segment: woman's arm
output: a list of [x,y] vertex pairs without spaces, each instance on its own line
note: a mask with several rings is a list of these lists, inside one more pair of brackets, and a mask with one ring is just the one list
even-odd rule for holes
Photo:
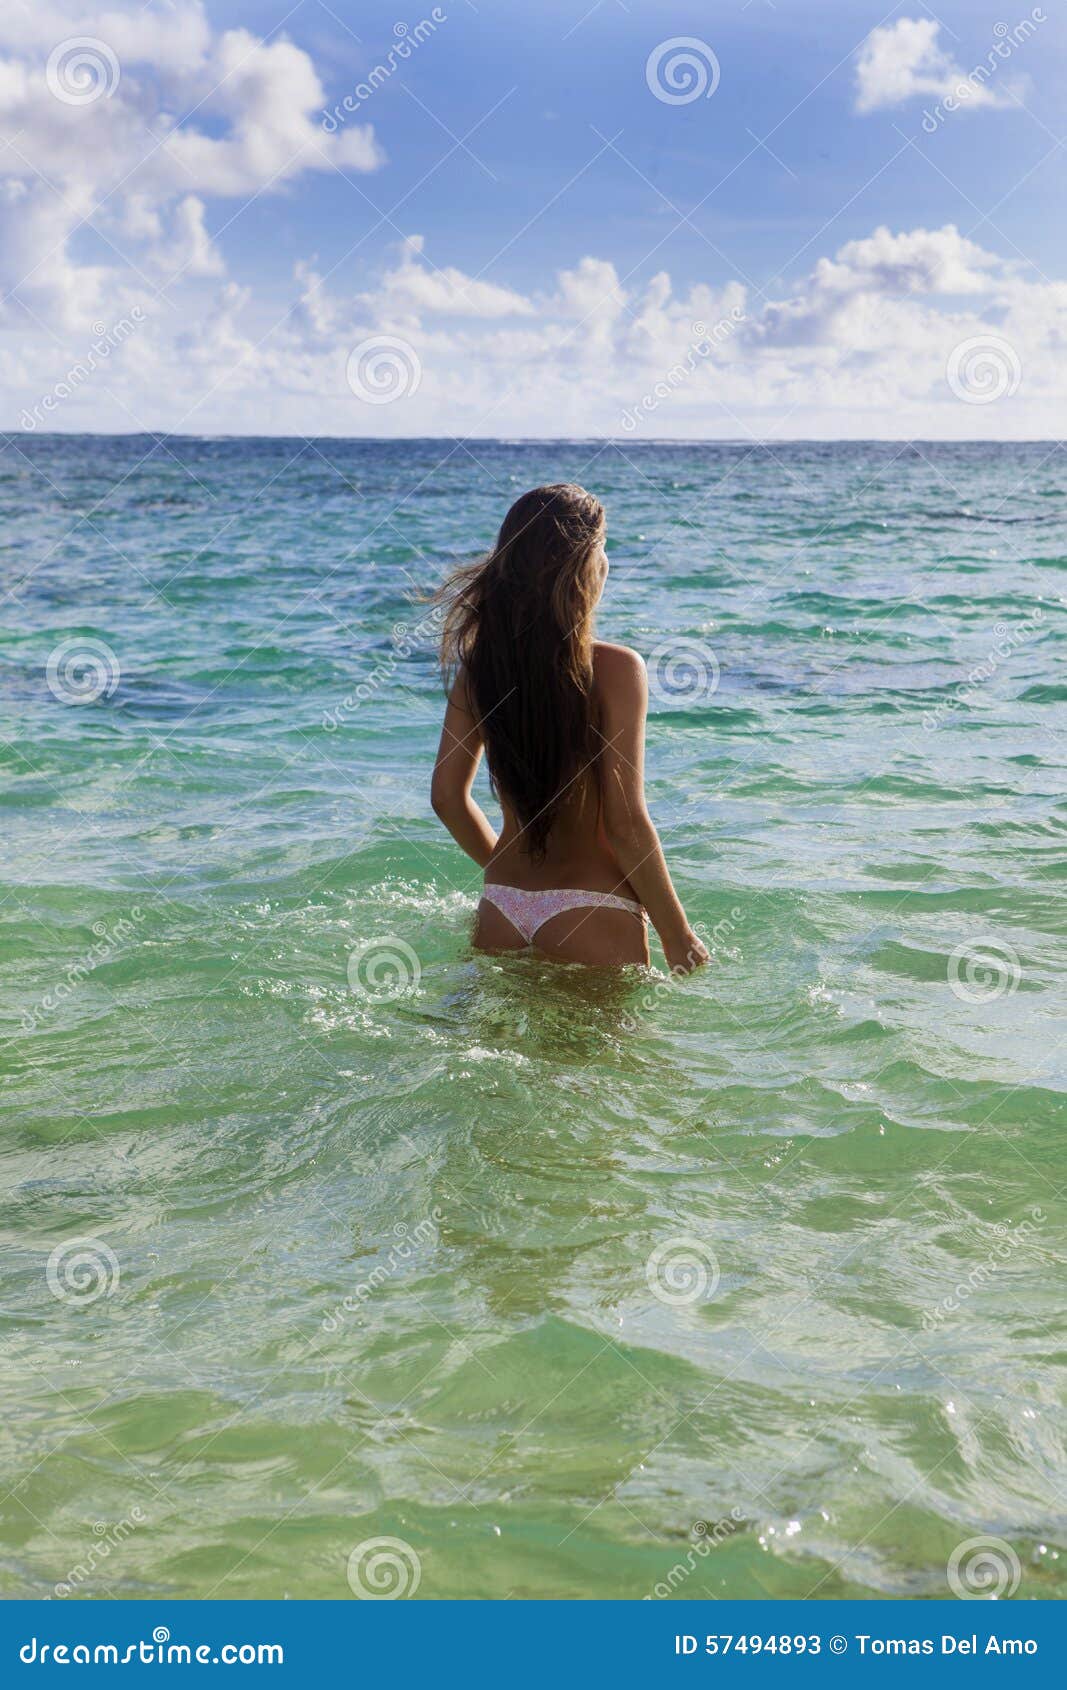
[[460,847],[482,868],[486,866],[495,847],[497,837],[484,813],[471,796],[471,789],[483,750],[481,731],[469,707],[464,679],[459,675],[449,695],[431,786],[431,803],[434,811]]
[[624,874],[640,898],[660,938],[668,966],[673,972],[688,973],[709,960],[708,950],[691,929],[671,880],[657,832],[648,812],[644,792],[644,740],[648,693],[645,664],[638,654],[620,646],[598,645],[595,654],[595,670],[601,709],[600,733],[602,737],[600,765],[604,829]]

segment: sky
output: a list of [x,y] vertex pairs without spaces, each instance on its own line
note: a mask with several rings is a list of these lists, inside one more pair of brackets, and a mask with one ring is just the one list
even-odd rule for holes
[[1054,0],[946,0],[936,12],[914,0],[725,0],[715,5],[668,0],[412,0],[295,0],[4,0],[0,20],[0,428],[12,431],[493,437],[1046,439],[1063,434],[1067,368],[1067,233],[1063,196],[1067,14]]

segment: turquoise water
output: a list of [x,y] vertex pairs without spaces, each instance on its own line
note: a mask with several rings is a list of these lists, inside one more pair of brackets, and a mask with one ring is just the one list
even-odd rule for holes
[[[1066,697],[1062,658],[1067,455],[1052,447],[237,441],[8,438],[0,451],[5,597],[0,665],[4,770],[0,1587],[7,1595],[345,1597],[376,1577],[427,1597],[946,1596],[953,1551],[992,1536],[992,1584],[1019,1597],[1065,1595],[1058,1245],[1063,1219]],[[599,630],[653,655],[649,798],[687,908],[714,950],[714,967],[682,985],[471,956],[466,943],[478,878],[429,813],[428,779],[441,708],[427,610],[410,596],[491,537],[509,501],[532,483],[578,478],[606,501],[612,572]],[[392,1569],[360,1545],[397,1538]]]

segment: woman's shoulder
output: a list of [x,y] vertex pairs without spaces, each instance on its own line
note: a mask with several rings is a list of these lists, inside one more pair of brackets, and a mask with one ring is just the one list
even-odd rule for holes
[[642,684],[645,676],[645,663],[640,654],[631,648],[610,642],[595,641],[592,654],[594,678],[598,683],[610,686],[623,687]]

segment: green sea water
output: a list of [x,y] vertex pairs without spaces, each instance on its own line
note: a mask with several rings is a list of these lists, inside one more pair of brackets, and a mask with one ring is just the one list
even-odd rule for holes
[[[1067,1594],[1061,1409],[1064,1080],[1067,455],[1053,446],[246,441],[18,437],[0,440],[4,610],[0,651],[3,768],[0,1413],[0,1590],[6,1595],[348,1598],[375,1585],[425,1597],[947,1596],[957,1583],[1019,1599]],[[479,877],[431,816],[427,788],[442,706],[423,588],[490,540],[509,502],[531,484],[579,479],[607,504],[611,574],[599,629],[650,657],[649,800],[685,903],[715,961],[685,984],[472,956],[467,940]]]

